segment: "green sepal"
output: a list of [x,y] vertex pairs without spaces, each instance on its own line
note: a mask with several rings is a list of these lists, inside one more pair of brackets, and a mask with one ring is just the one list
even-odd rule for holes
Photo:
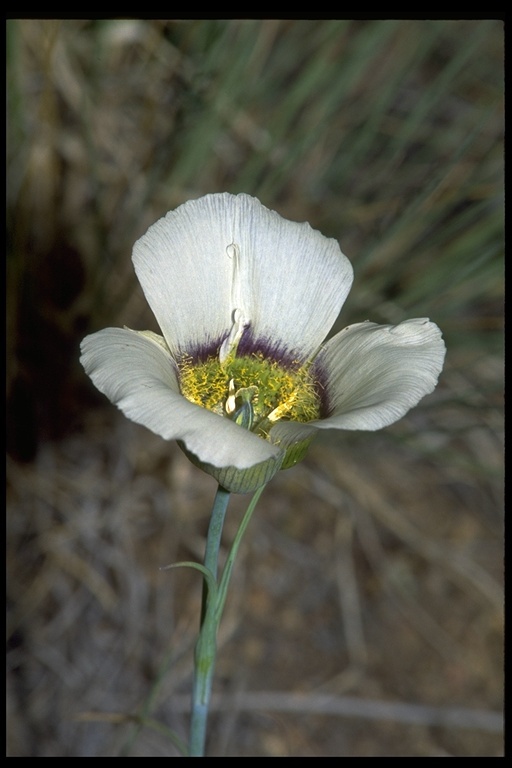
[[239,469],[233,466],[217,467],[201,461],[194,454],[187,450],[182,442],[178,440],[178,445],[193,464],[213,477],[225,489],[230,492],[244,494],[253,492],[262,486],[268,483],[281,467],[285,456],[284,452],[245,469]]
[[287,469],[292,467],[304,459],[307,453],[309,446],[315,436],[313,434],[312,436],[290,446],[286,450],[284,458],[280,469]]

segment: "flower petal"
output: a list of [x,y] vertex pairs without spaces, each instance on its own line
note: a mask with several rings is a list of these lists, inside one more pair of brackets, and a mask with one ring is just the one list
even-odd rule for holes
[[232,239],[233,206],[228,203],[235,198],[230,195],[210,195],[197,200],[189,201],[156,222],[134,245],[132,257],[136,273],[146,297],[174,357],[219,343],[228,333],[232,325],[230,300],[231,294],[232,263],[226,251]]
[[389,425],[397,420],[435,388],[445,358],[445,347],[439,328],[426,318],[405,321],[396,326],[385,326],[367,322],[349,326],[332,338],[321,351],[314,362],[321,377],[325,379],[329,413],[328,419],[309,423],[321,429],[376,430]]
[[258,344],[268,351],[277,351],[307,359],[314,353],[332,326],[351,287],[353,276],[351,264],[341,252],[336,241],[325,237],[305,223],[290,222],[266,208],[256,199],[245,194],[235,195],[225,193],[206,196],[184,204],[154,224],[134,246],[133,261],[139,280],[173,355],[210,347],[227,337],[232,328],[234,311],[238,310],[249,328],[245,340],[246,348]]
[[242,470],[269,460],[275,461],[277,472],[283,457],[282,450],[225,418],[191,403],[180,394],[176,365],[171,356],[155,338],[156,334],[148,335],[127,329],[107,328],[83,339],[81,362],[96,387],[121,409],[126,416],[166,439],[178,439],[201,462],[218,468],[229,467]]
[[353,270],[349,261],[342,253],[336,240],[327,238],[306,223],[291,222],[263,206],[255,198],[240,194],[236,199],[236,216],[233,238],[239,250],[239,293],[244,314],[251,322],[250,336],[254,342],[264,340],[267,350],[272,351],[278,341],[280,350],[306,361],[315,353],[334,323],[349,292],[353,279]]

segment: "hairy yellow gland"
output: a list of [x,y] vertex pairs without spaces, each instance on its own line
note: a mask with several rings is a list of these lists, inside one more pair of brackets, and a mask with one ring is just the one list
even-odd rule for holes
[[221,364],[217,357],[212,356],[200,363],[186,357],[179,362],[181,392],[188,400],[234,421],[264,438],[274,423],[282,419],[305,423],[320,417],[320,401],[315,380],[307,366],[297,364],[285,368],[277,362],[266,358],[259,352],[249,356],[231,356]]

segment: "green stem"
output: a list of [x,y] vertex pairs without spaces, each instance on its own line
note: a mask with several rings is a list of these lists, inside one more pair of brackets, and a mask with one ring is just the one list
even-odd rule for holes
[[195,652],[195,669],[190,737],[189,756],[204,756],[207,718],[212,685],[216,651],[216,635],[221,619],[234,562],[244,533],[248,525],[264,486],[256,491],[243,518],[230,550],[218,587],[216,587],[218,556],[223,525],[230,494],[219,486],[212,511],[206,546],[204,564],[206,572],[210,574],[212,578],[205,579],[203,587],[203,600],[200,632]]
[[[214,620],[214,611],[215,603],[206,579],[203,584],[203,596],[201,618],[201,628],[195,651],[195,667],[189,752],[189,756],[203,756],[206,734],[206,727],[215,661],[217,624]],[[230,496],[229,492],[219,486],[216,495],[211,515],[205,551],[204,566],[211,574],[216,581],[219,549],[225,516]]]
[[212,574],[215,580],[217,579],[218,556],[224,521],[226,512],[230,497],[230,493],[219,485],[215,498],[209,525],[208,534],[205,551],[204,565]]
[[259,488],[255,493],[246,511],[233,542],[225,564],[218,588],[215,604],[215,618],[218,625],[221,619],[231,576],[236,556],[243,536],[247,528],[257,503],[262,493],[266,486],[264,485]]

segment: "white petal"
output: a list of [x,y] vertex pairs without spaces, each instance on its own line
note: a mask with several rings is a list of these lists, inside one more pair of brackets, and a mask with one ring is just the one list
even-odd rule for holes
[[134,246],[133,261],[144,292],[173,354],[211,346],[228,335],[232,328],[234,311],[238,310],[250,326],[248,339],[270,351],[286,351],[305,359],[314,353],[332,326],[351,287],[353,276],[352,268],[335,240],[326,238],[307,224],[287,221],[248,195],[232,195],[224,193],[185,203],[152,226]]
[[287,449],[294,445],[303,441],[312,439],[318,431],[318,421],[306,423],[295,422],[282,420],[276,423],[272,428],[270,432],[270,440],[275,444],[282,448]]
[[176,365],[171,356],[154,337],[126,329],[108,328],[85,338],[82,343],[82,364],[95,385],[103,393],[131,419],[167,439],[178,439],[201,461],[216,467],[231,467],[245,469],[266,460],[279,457],[281,450],[225,418],[191,403],[180,394]]
[[139,281],[171,351],[175,356],[194,349],[207,347],[220,341],[231,329],[231,290],[232,262],[226,251],[232,239],[233,205],[227,202],[236,199],[229,195],[211,195],[187,202],[158,221],[134,244],[132,259]]
[[255,198],[240,194],[236,199],[237,205],[234,240],[239,250],[240,293],[244,315],[251,319],[251,335],[254,340],[264,339],[269,350],[276,346],[276,342],[294,356],[307,359],[314,354],[334,323],[347,296],[353,281],[353,269],[347,258],[342,253],[336,240],[325,237],[306,223],[291,222],[264,207]]
[[445,358],[445,347],[439,328],[426,318],[405,321],[396,326],[383,326],[368,322],[349,326],[332,338],[319,353],[315,363],[324,376],[330,413],[327,419],[310,423],[321,429],[336,428],[354,430],[376,430],[395,422],[435,388]]

